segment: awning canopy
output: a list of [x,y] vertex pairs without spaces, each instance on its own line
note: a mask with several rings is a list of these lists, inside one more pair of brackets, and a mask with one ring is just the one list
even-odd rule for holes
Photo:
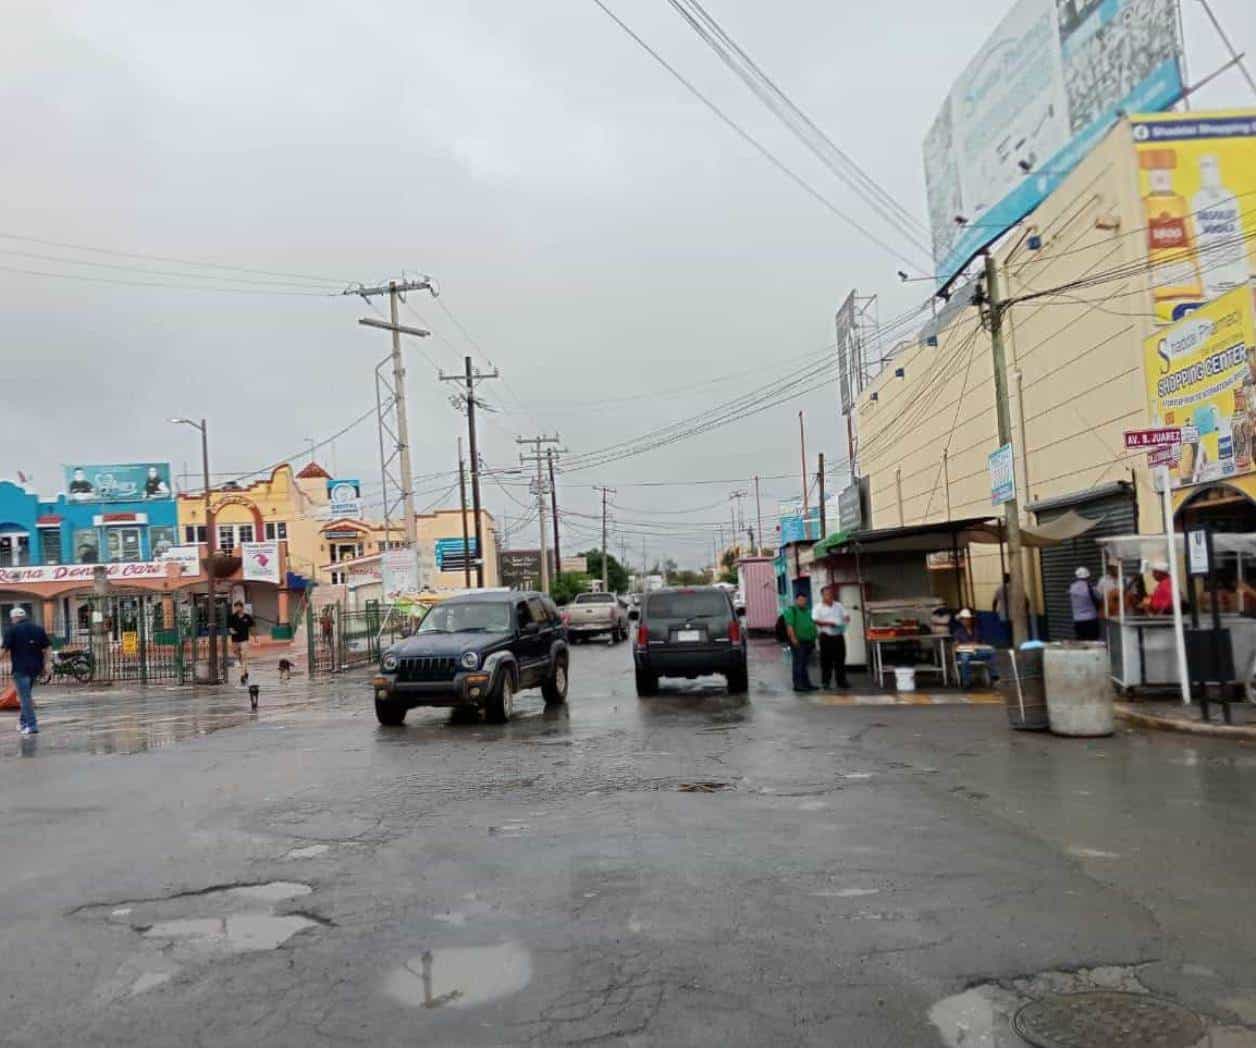
[[[1166,536],[1161,534],[1114,536],[1096,539],[1110,557],[1123,560],[1136,559],[1147,561],[1164,560],[1166,550]],[[1250,556],[1256,556],[1256,534],[1246,534],[1213,532],[1212,539],[1214,551],[1220,553],[1240,553]],[[1183,552],[1185,539],[1182,533],[1178,532],[1174,534],[1175,547],[1179,554]]]
[[[905,527],[836,532],[816,543],[812,552],[816,558],[842,552],[890,553],[895,552],[930,552],[945,551],[970,544],[996,544],[1005,541],[1005,524],[998,519],[981,517]],[[1091,530],[1098,522],[1070,511],[1048,522],[1032,528],[1021,526],[1021,544],[1032,547],[1051,546],[1077,537]]]

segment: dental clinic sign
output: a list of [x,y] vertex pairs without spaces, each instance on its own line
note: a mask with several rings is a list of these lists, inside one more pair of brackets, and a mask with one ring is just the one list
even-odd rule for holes
[[146,580],[159,580],[182,575],[187,569],[177,561],[153,561],[149,562],[69,565],[55,565],[9,568],[0,568],[0,585],[19,585],[37,583],[92,582],[97,569],[103,567],[109,581]]

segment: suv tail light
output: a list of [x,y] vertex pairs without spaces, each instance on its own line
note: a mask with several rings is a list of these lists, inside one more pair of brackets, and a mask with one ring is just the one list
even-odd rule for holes
[[649,631],[647,626],[643,623],[638,627],[637,644],[642,647],[648,646],[649,638]]
[[728,633],[728,638],[731,643],[735,644],[739,644],[741,639],[741,631],[739,623],[735,617],[729,624]]

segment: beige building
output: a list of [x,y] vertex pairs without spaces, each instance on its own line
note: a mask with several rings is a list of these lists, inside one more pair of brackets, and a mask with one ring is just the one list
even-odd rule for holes
[[[1043,523],[1069,508],[1098,521],[1094,535],[1162,531],[1161,505],[1144,456],[1125,453],[1123,431],[1151,425],[1143,364],[1145,339],[1155,331],[1142,180],[1130,124],[1123,119],[1044,203],[994,249],[1002,299],[1019,300],[1004,312],[1004,330],[1017,488],[1025,524]],[[867,527],[881,528],[1002,515],[992,504],[987,458],[998,446],[990,326],[973,299],[975,284],[959,285],[935,322],[897,348],[856,401],[857,469],[868,481]],[[1067,634],[1059,620],[1067,615],[1066,584],[1078,563],[1096,567],[1099,553],[1090,536],[1026,557],[1027,583],[1035,610],[1048,612],[1052,636]],[[971,550],[976,599],[988,611],[1000,580],[1000,548],[974,545]],[[1044,291],[1123,268],[1127,276],[1090,287],[1043,295]]]

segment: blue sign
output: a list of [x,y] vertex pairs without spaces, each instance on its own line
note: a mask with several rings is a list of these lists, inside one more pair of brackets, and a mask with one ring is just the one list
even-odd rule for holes
[[173,497],[169,462],[99,465],[73,465],[64,467],[67,500],[76,503],[126,502],[158,500],[168,500]]
[[[462,538],[446,538],[436,540],[435,547],[435,558],[438,571],[462,571],[465,565],[467,548]],[[475,537],[469,537],[468,543],[474,557],[477,550]]]
[[999,506],[1016,498],[1013,444],[1007,443],[988,456],[988,468],[990,481],[992,505]]
[[924,152],[934,264],[939,283],[947,283],[983,248],[1037,207],[1105,136],[1123,113],[1161,111],[1173,105],[1183,92],[1176,0],[1019,0],[957,81],[925,139]]

